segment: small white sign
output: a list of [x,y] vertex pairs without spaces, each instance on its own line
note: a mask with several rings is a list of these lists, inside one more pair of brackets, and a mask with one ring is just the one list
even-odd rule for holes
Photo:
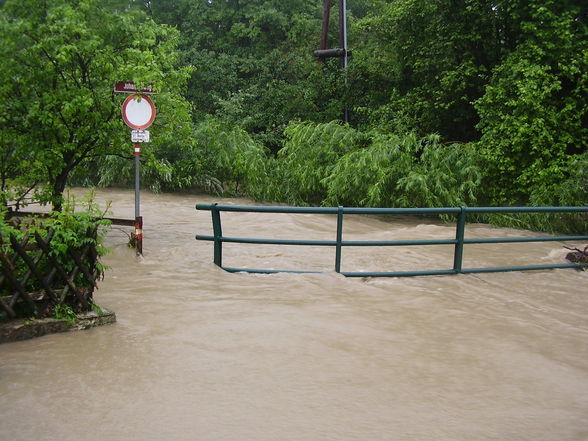
[[150,142],[150,132],[147,130],[132,130],[131,133],[131,138],[132,142],[140,143],[143,142]]

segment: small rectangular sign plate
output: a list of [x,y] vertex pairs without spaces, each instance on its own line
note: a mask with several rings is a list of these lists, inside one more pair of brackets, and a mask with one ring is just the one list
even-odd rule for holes
[[135,84],[132,82],[116,82],[114,88],[114,92],[123,93],[130,93],[153,94],[158,94],[153,89],[153,85],[149,85],[144,89],[137,89]]
[[132,130],[131,133],[131,138],[132,142],[140,143],[143,142],[150,142],[150,132],[147,130]]

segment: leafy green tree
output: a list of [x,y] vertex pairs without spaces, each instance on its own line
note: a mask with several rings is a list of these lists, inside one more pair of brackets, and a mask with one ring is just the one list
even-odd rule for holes
[[430,135],[420,138],[413,133],[401,135],[387,135],[371,133],[369,147],[354,151],[343,156],[332,170],[330,175],[324,179],[328,194],[324,202],[329,205],[354,205],[378,207],[432,207],[470,205],[476,203],[482,174],[479,158],[472,145],[452,144],[446,145],[439,143],[439,135]]
[[278,152],[277,163],[282,175],[277,177],[278,181],[273,184],[276,188],[276,197],[292,204],[320,204],[327,194],[327,190],[324,179],[331,174],[338,161],[342,156],[359,148],[366,140],[363,134],[346,125],[340,125],[336,120],[326,124],[322,123],[318,124],[309,122],[290,124],[285,131],[286,141],[283,148]]
[[481,118],[478,128],[483,132],[479,145],[487,162],[491,202],[496,203],[527,201],[533,192],[544,193],[545,189],[567,180],[574,172],[575,156],[588,150],[588,29],[586,23],[585,7],[578,2],[552,0],[541,2],[509,2],[499,12],[509,19],[507,23],[517,23],[504,28],[505,41],[514,48],[493,71],[484,95],[475,104]]
[[[163,144],[145,147],[144,163],[141,183],[155,192],[201,189],[218,194],[242,194],[253,189],[258,193],[265,184],[267,156],[266,149],[252,139],[250,135],[241,128],[232,126],[221,120],[210,116],[194,125],[188,137]],[[91,181],[101,186],[118,185],[133,185],[134,171],[133,163],[117,156],[108,156],[97,163]]]
[[500,42],[497,36],[497,17],[493,9],[496,2],[489,0],[432,0],[424,2],[417,0],[398,0],[374,10],[352,28],[352,39],[358,42],[350,68],[350,98],[360,123],[370,126],[377,125],[392,131],[416,131],[420,134],[439,133],[444,140],[469,141],[478,139],[479,135],[475,126],[479,119],[472,102],[482,96],[488,73],[500,58]]
[[479,156],[471,144],[442,144],[438,135],[419,137],[413,133],[401,135],[359,131],[334,121],[326,124],[317,124],[308,122],[292,124],[286,129],[286,143],[275,159],[270,159],[267,168],[271,173],[268,181],[261,183],[273,189],[263,194],[264,198],[283,201],[293,204],[307,204],[361,206],[426,207],[468,205],[476,203],[482,174]]
[[130,150],[129,133],[120,119],[120,105],[124,97],[113,93],[113,84],[118,81],[133,81],[139,85],[153,84],[163,93],[157,97],[159,113],[153,135],[163,140],[171,132],[189,131],[189,115],[185,102],[179,94],[189,74],[189,68],[178,68],[178,58],[175,49],[179,37],[178,32],[167,26],[156,24],[140,12],[115,13],[103,8],[100,0],[55,0],[47,3],[34,0],[8,0],[0,12],[0,74],[4,80],[0,89],[0,114],[10,116],[2,118],[1,154],[5,156],[12,150],[28,153],[19,159],[27,162],[29,183],[47,184],[47,198],[57,210],[61,207],[62,195],[71,173],[90,159],[110,155],[121,155]]
[[[319,45],[322,7],[321,2],[266,0],[238,1],[175,0],[164,0],[151,4],[150,10],[155,21],[176,26],[182,34],[180,48],[183,62],[196,67],[189,81],[187,98],[193,105],[194,120],[198,122],[211,115],[243,128],[259,142],[263,143],[275,152],[281,148],[284,129],[291,120],[310,120],[326,122],[338,117],[341,111],[341,80],[332,74],[340,70],[330,63],[326,66],[318,62],[312,53]],[[137,4],[121,1],[128,7]]]

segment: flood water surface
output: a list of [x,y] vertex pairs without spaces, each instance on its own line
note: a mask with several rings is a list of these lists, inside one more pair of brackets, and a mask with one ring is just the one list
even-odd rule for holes
[[[116,312],[118,323],[82,332],[59,334],[0,346],[0,440],[95,441],[111,440],[164,441],[439,440],[588,441],[588,272],[566,270],[407,278],[345,278],[333,272],[334,250],[330,248],[224,245],[224,263],[237,267],[325,270],[325,274],[289,274],[257,275],[227,273],[212,265],[212,243],[195,241],[195,234],[211,234],[210,212],[196,212],[195,203],[253,204],[246,200],[143,193],[144,257],[138,260],[126,245],[128,229],[113,226],[105,241],[112,251],[103,261],[110,267],[95,296],[97,303]],[[223,232],[226,236],[334,240],[335,216],[223,213]],[[379,271],[451,268],[452,247],[360,248],[343,251],[343,271]],[[408,218],[396,220],[362,216],[345,216],[345,240],[376,240],[450,238],[454,235],[454,225]],[[464,267],[554,263],[562,262],[566,253],[562,243],[532,243],[514,246],[503,245],[465,246]],[[134,214],[132,191],[99,191],[98,201],[112,200],[114,216],[131,218]],[[494,237],[530,234],[478,224],[467,226],[467,237]]]

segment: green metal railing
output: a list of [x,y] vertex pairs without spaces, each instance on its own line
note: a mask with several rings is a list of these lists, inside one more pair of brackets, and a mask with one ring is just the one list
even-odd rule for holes
[[[268,273],[286,272],[291,273],[320,273],[320,271],[297,271],[223,267],[222,262],[222,243],[315,246],[335,246],[335,271],[347,277],[387,277],[454,274],[554,269],[559,268],[578,268],[581,264],[571,263],[536,265],[474,268],[462,268],[464,244],[473,244],[572,241],[581,241],[588,240],[588,235],[493,238],[465,238],[465,228],[468,213],[545,213],[588,212],[588,207],[457,207],[435,208],[372,208],[253,206],[220,205],[216,204],[197,204],[195,209],[211,211],[213,230],[213,235],[196,235],[196,240],[214,241],[214,263],[225,270],[231,272]],[[295,240],[227,237],[222,235],[221,215],[222,211],[227,212],[309,214],[337,214],[336,240]],[[343,241],[343,218],[344,214],[360,214],[427,215],[441,215],[452,214],[457,216],[455,239],[422,240],[366,241]],[[454,245],[453,267],[448,269],[415,271],[375,272],[341,272],[342,247],[347,246],[425,246],[427,245]]]

